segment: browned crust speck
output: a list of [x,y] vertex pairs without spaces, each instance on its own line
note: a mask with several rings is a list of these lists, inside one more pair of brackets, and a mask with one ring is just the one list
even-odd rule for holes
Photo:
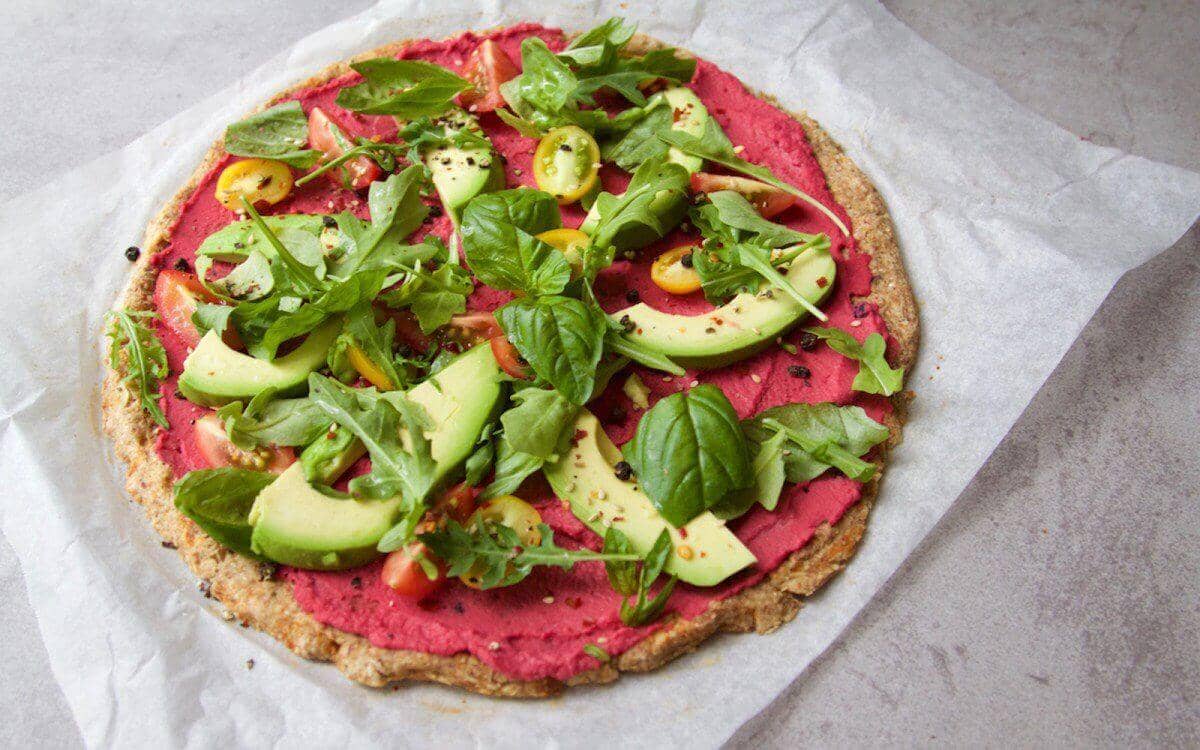
[[[524,681],[508,677],[467,654],[444,656],[375,647],[364,638],[321,624],[297,605],[289,584],[272,579],[270,567],[230,552],[205,535],[173,506],[171,469],[154,452],[155,426],[111,370],[102,388],[103,428],[114,441],[117,456],[128,464],[126,489],[143,506],[157,533],[176,547],[186,563],[208,586],[209,591],[234,617],[274,637],[303,658],[333,662],[348,678],[376,688],[400,681],[430,681],[461,687],[481,694],[523,697],[550,696],[569,686],[613,681],[621,671],[649,671],[697,647],[705,638],[722,631],[767,633],[795,617],[805,597],[813,593],[846,564],[863,536],[887,452],[899,442],[909,396],[903,393],[892,398],[895,409],[887,422],[892,434],[877,459],[881,471],[864,489],[863,497],[834,526],[822,525],[812,540],[760,583],[732,597],[713,603],[703,615],[691,620],[676,619],[605,666],[575,676],[566,683],[551,679]],[[875,187],[816,122],[803,113],[793,115],[803,126],[834,196],[850,215],[859,248],[871,255],[874,278],[868,300],[877,304],[895,341],[893,364],[910,369],[919,343],[917,311],[887,210]],[[141,255],[119,305],[134,309],[151,309],[155,270],[147,260],[168,244],[169,230],[184,204],[223,153],[222,142],[216,142],[189,181],[147,227]],[[293,92],[321,84],[350,71],[345,60],[279,94],[264,107]],[[363,54],[354,59],[398,53],[408,42],[396,42]],[[635,50],[660,46],[657,41],[638,35],[631,45]]]

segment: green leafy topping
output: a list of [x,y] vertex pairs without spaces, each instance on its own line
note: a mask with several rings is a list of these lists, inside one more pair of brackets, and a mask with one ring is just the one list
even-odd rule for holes
[[707,118],[702,135],[697,136],[678,130],[670,130],[658,135],[662,140],[683,152],[724,166],[730,169],[750,176],[784,190],[814,207],[832,221],[846,237],[850,236],[849,230],[835,213],[815,198],[776,177],[767,167],[754,164],[738,156],[727,137],[713,118]]
[[299,102],[289,101],[254,114],[227,127],[224,138],[225,148],[228,153],[239,156],[271,159],[283,162],[297,168],[304,169],[311,167],[321,155],[320,151],[308,149],[308,130],[307,119]]
[[340,427],[351,431],[365,446],[371,458],[372,468],[371,473],[354,478],[349,485],[350,492],[357,497],[386,498],[400,494],[407,510],[423,505],[434,483],[437,467],[430,454],[430,443],[425,434],[427,424],[422,410],[399,394],[399,398],[383,398],[372,390],[350,388],[314,372],[309,377],[310,398]]
[[581,300],[559,296],[535,298],[519,298],[498,309],[495,314],[496,320],[509,340],[539,377],[554,387],[571,403],[582,405],[593,396],[598,363],[603,352],[606,320]]
[[[623,599],[618,614],[624,624],[634,627],[645,625],[655,620],[660,615],[676,584],[677,578],[673,575],[654,598],[648,598],[649,591],[660,575],[673,549],[669,533],[664,528],[643,560],[639,562],[617,560],[606,562],[606,570],[611,586],[624,597],[636,596],[633,600]],[[610,527],[606,533],[604,551],[615,554],[626,553],[633,549],[627,537],[618,528]]]
[[507,435],[502,435],[497,443],[494,476],[492,482],[481,492],[481,497],[485,499],[510,494],[516,490],[525,479],[540,469],[546,461],[533,455],[516,450],[509,441]]
[[619,196],[603,192],[597,196],[593,211],[597,217],[595,225],[589,228],[593,245],[600,248],[615,247],[621,250],[636,249],[664,236],[680,222],[684,215],[689,176],[686,168],[659,157],[646,160],[633,174],[625,193]]
[[340,90],[335,103],[349,110],[367,114],[392,115],[402,119],[437,116],[453,106],[454,97],[471,87],[471,83],[448,70],[432,63],[415,60],[398,60],[390,58],[375,58],[351,64],[352,68],[364,77],[364,83]]
[[174,503],[177,509],[192,520],[213,539],[240,554],[257,557],[252,551],[250,543],[252,527],[248,519],[250,510],[258,494],[276,479],[275,474],[236,468],[217,468],[191,471],[174,485]]
[[626,458],[637,472],[641,487],[667,521],[678,528],[723,500],[732,491],[749,487],[753,481],[749,449],[735,412],[724,393],[714,386],[707,384],[663,398],[643,415],[634,438],[624,451]]
[[605,335],[605,344],[606,350],[614,354],[634,361],[648,368],[668,373],[678,377],[686,374],[686,370],[680,366],[668,357],[655,350],[648,347],[639,340],[622,335],[621,329],[610,326]]
[[861,343],[852,335],[839,329],[814,327],[804,329],[824,340],[834,350],[860,363],[859,371],[852,384],[853,389],[862,392],[890,396],[900,391],[903,386],[904,376],[904,368],[891,368],[885,357],[886,343],[880,333],[872,333]]
[[631,172],[648,159],[664,157],[670,147],[658,136],[671,130],[673,123],[673,111],[661,93],[650,98],[645,106],[639,109],[629,111],[637,112],[640,116],[623,131],[618,132],[601,144],[601,155],[604,160],[613,162],[622,169]]
[[142,409],[158,424],[165,429],[169,427],[167,420],[159,405],[159,386],[168,373],[168,367],[165,350],[153,331],[142,322],[157,318],[153,312],[123,309],[110,311],[107,315],[106,334],[109,340],[109,359],[111,368],[116,372],[123,372],[122,382],[138,395]]
[[887,427],[872,420],[859,406],[840,406],[830,403],[805,404],[795,403],[771,408],[742,423],[747,437],[760,446],[768,444],[782,435],[786,441],[780,450],[788,481],[798,483],[810,481],[834,467],[856,481],[866,481],[874,475],[874,465],[861,460],[862,456],[887,439],[889,434]]
[[778,502],[786,477],[784,458],[784,447],[787,437],[783,432],[777,432],[771,437],[753,447],[754,456],[751,466],[755,482],[748,488],[732,492],[710,510],[720,519],[730,519],[740,516],[756,503],[760,504],[768,511],[774,510]]
[[419,163],[424,153],[432,149],[450,146],[466,150],[492,150],[492,143],[481,131],[476,120],[460,110],[444,117],[436,118],[422,117],[407,123],[400,131],[400,136],[409,149],[408,158],[412,163]]
[[528,387],[515,392],[512,397],[513,405],[500,417],[507,441],[516,450],[547,461],[562,451],[579,407],[568,400],[556,390]]
[[390,384],[392,390],[405,388],[410,384],[407,375],[399,370],[394,359],[395,320],[389,318],[381,326],[376,324],[374,307],[366,300],[359,302],[349,310],[346,316],[345,332],[368,360],[377,367]]
[[474,285],[466,271],[460,266],[450,263],[444,263],[433,270],[420,266],[409,269],[401,286],[380,296],[383,302],[393,308],[409,307],[416,316],[423,332],[428,333],[449,322],[453,315],[466,311],[466,299],[474,289]]
[[608,663],[611,659],[611,655],[602,648],[594,644],[589,643],[583,646],[583,652],[604,663]]
[[512,585],[525,579],[536,566],[551,566],[569,570],[577,563],[588,561],[637,560],[637,555],[597,552],[585,549],[573,550],[560,547],[554,543],[552,530],[546,524],[538,524],[540,540],[537,544],[525,545],[514,529],[501,524],[478,520],[467,529],[452,520],[448,520],[444,528],[418,535],[420,541],[448,566],[448,576],[457,576],[469,573],[480,580],[480,587],[484,590]]
[[562,253],[533,235],[562,226],[558,205],[552,196],[542,191],[523,189],[514,189],[481,195],[472,200],[464,210],[461,231],[463,248],[472,270],[482,282],[494,288],[524,292],[530,294],[555,294],[563,290],[571,274],[570,266]]
[[828,238],[822,234],[811,234],[800,232],[762,217],[744,196],[731,189],[707,193],[708,203],[693,209],[691,219],[706,237],[712,236],[735,241],[751,240],[772,248],[798,244],[809,244],[823,237],[828,243]]
[[463,482],[470,486],[476,487],[482,484],[483,479],[492,468],[495,458],[495,442],[492,437],[493,424],[488,424],[484,428],[475,449],[467,459],[464,465],[465,474]]
[[219,408],[216,415],[223,420],[229,438],[234,444],[244,449],[251,449],[263,445],[294,446],[308,445],[327,431],[329,420],[323,411],[308,398],[276,399],[276,389],[271,387],[259,392],[244,407],[240,401],[234,401]]

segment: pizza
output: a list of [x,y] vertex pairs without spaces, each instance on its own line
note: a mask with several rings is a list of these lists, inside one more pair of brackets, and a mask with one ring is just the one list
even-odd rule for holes
[[127,255],[133,265],[127,288],[105,323],[110,342],[103,405],[105,429],[128,468],[127,487],[167,546],[177,550],[229,617],[267,632],[303,658],[334,662],[349,678],[370,686],[430,680],[490,695],[539,696],[659,667],[720,631],[771,631],[796,616],[802,602],[848,562],[864,533],[888,452],[900,439],[918,335],[917,312],[885,206],[870,182],[814,120],[785,111],[710,62],[640,35],[616,17],[575,36],[537,24],[386,45],[303,81],[233,124]]

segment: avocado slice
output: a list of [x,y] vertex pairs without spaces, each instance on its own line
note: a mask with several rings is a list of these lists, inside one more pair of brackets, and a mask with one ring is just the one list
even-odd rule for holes
[[[603,536],[611,524],[626,534],[637,553],[646,555],[664,528],[668,530],[676,550],[665,563],[665,569],[685,582],[700,586],[712,586],[756,562],[756,558],[728,528],[710,512],[703,513],[680,529],[673,527],[661,516],[648,497],[638,489],[636,481],[622,481],[616,477],[614,465],[623,459],[620,451],[609,439],[595,416],[585,409],[580,412],[574,425],[575,435],[579,436],[574,446],[555,462],[544,467],[545,475],[557,495],[569,502],[572,513],[596,533]],[[687,546],[692,554],[688,559],[677,553]]]
[[268,387],[275,387],[280,397],[304,392],[309,374],[324,364],[328,350],[341,328],[341,320],[329,320],[311,332],[300,346],[286,355],[270,361],[255,358],[228,347],[216,331],[209,331],[184,362],[184,370],[178,381],[179,390],[189,401],[204,406],[218,406],[237,400],[249,400]]
[[[344,569],[364,564],[377,557],[376,543],[394,525],[402,498],[362,501],[315,488],[306,481],[304,463],[298,462],[258,495],[249,517],[254,527],[250,541],[255,552],[277,562],[307,569],[327,570]],[[436,482],[441,483],[468,458],[485,426],[495,417],[503,395],[502,376],[488,345],[484,343],[457,357],[439,373],[406,393],[409,400],[423,407],[434,428],[428,433],[431,455],[437,465]]]
[[[501,159],[490,148],[447,145],[427,149],[422,154],[422,160],[431,173],[432,181],[446,212],[457,227],[463,209],[468,202],[477,195],[503,188],[505,184],[505,175]],[[482,134],[476,117],[459,110],[446,116],[443,121],[447,131],[468,130]]]
[[[219,260],[237,263],[245,259],[251,251],[257,250],[269,259],[273,259],[276,253],[270,242],[264,242],[249,219],[232,223],[209,235],[196,251],[197,256],[207,256]],[[270,229],[278,236],[298,232],[307,233],[320,240],[326,251],[331,253],[336,243],[341,242],[337,226],[330,227],[325,224],[326,217],[314,214],[287,214],[262,217]]]
[[[611,318],[619,322],[627,316],[633,330],[625,336],[689,368],[708,369],[723,366],[750,356],[766,347],[778,336],[804,319],[808,312],[786,294],[774,289],[770,297],[741,293],[724,305],[702,315],[690,316],[665,313],[641,303],[612,314]],[[810,248],[795,258],[785,276],[801,294],[814,305],[819,305],[831,292],[836,276],[836,265],[827,249]]]
[[[693,91],[684,87],[673,87],[663,91],[662,95],[675,114],[671,129],[699,137],[703,132],[706,121],[711,117],[707,108]],[[668,160],[683,165],[691,174],[700,171],[703,166],[703,158],[687,154],[672,146],[668,151]]]

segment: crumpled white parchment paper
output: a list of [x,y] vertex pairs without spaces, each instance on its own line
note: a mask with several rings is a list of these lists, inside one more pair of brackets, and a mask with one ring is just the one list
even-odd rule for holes
[[[0,382],[0,526],[19,556],[54,671],[88,744],[126,746],[282,745],[688,746],[717,745],[785,688],[843,629],[953,502],[1027,404],[1120,275],[1169,246],[1190,226],[1200,209],[1200,175],[1085,143],[1011,102],[996,86],[949,60],[877,6],[861,3],[672,3],[670,9],[638,4],[412,0],[385,3],[309,37],[225,91],[195,106],[128,146],[0,208],[0,354],[6,375]],[[273,92],[331,62],[393,39],[442,36],[526,19],[581,30],[614,13],[639,19],[643,31],[702,54],[793,109],[806,109],[826,127],[878,186],[890,207],[921,308],[923,348],[909,384],[917,393],[903,444],[894,456],[864,544],[853,563],[790,624],[771,636],[722,637],[662,670],[543,702],[489,700],[433,686],[373,692],[348,683],[334,668],[302,661],[271,640],[220,619],[175,554],[164,552],[138,507],[129,502],[99,426],[97,387],[101,376],[98,328],[129,270],[119,250],[139,241],[146,222],[183,182],[222,127]]]

